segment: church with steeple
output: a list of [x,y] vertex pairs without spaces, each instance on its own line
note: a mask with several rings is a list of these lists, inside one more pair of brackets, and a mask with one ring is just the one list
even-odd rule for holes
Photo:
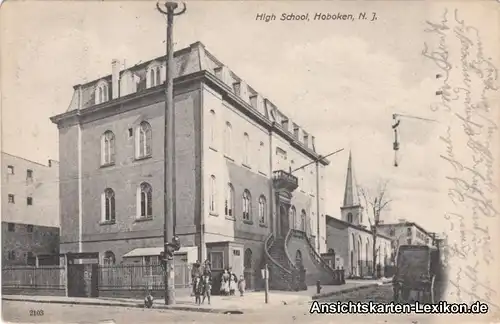
[[347,166],[343,202],[338,215],[326,215],[326,235],[327,253],[323,254],[323,258],[329,262],[332,267],[345,270],[346,277],[357,278],[372,276],[374,270],[380,269],[382,276],[385,266],[389,265],[391,253],[391,237],[381,234],[377,235],[376,246],[377,260],[375,266],[373,263],[373,238],[367,217],[364,217],[364,208],[360,200],[358,185],[356,181],[353,165],[352,153],[350,151]]

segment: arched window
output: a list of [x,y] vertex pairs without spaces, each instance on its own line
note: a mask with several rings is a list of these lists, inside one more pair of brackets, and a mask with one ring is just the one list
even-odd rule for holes
[[144,121],[139,124],[139,125],[136,131],[136,158],[143,158],[148,157],[152,155],[151,143],[152,139],[152,132],[150,124]]
[[305,210],[302,210],[301,213],[301,217],[300,221],[301,225],[299,229],[300,229],[300,230],[305,232],[306,230],[306,214]]
[[106,188],[102,195],[102,220],[105,221],[110,222],[115,221],[115,195],[113,190],[109,188]]
[[250,143],[249,135],[246,133],[244,133],[244,152],[243,163],[249,166],[249,154],[250,156],[249,147],[249,141]]
[[157,67],[156,70],[156,81],[155,85],[160,85],[161,83],[161,67]]
[[106,251],[104,254],[103,259],[103,264],[106,265],[113,265],[115,264],[116,260],[114,253],[110,251]]
[[139,186],[138,190],[139,192],[138,197],[139,217],[152,217],[152,188],[150,184],[144,182]]
[[293,229],[295,229],[299,228],[298,221],[296,214],[296,210],[294,206],[291,206],[290,209],[289,213],[290,215],[290,220],[291,220],[293,225]]
[[162,70],[160,64],[159,66],[157,62],[153,63],[148,67],[147,72],[146,87],[149,88],[157,86],[161,84],[161,80],[162,78],[161,74]]
[[231,183],[228,183],[226,187],[225,207],[225,215],[230,217],[234,217],[234,189]]
[[249,191],[245,189],[243,195],[243,220],[250,221],[251,219],[251,195]]
[[97,83],[94,94],[95,104],[100,104],[109,100],[109,90],[107,82],[103,80],[102,80]]
[[353,223],[353,217],[352,213],[348,213],[347,217],[347,221],[350,223]]
[[225,130],[224,147],[224,152],[226,156],[231,157],[232,152],[232,127],[230,123],[228,122],[227,121]]
[[110,131],[107,131],[102,135],[101,140],[101,165],[107,165],[114,164],[115,162],[115,138],[114,133]]
[[153,68],[150,71],[150,86],[153,87],[155,86],[155,82],[156,80],[155,76],[156,70],[157,69]]
[[370,255],[370,242],[371,241],[367,240],[365,247],[366,252],[365,250],[366,263],[367,267],[369,265]]
[[244,269],[247,270],[252,269],[253,259],[253,253],[251,249],[249,248],[248,247],[245,251],[244,256]]
[[260,224],[264,224],[266,223],[267,215],[267,206],[266,199],[262,194],[259,198],[259,222]]
[[210,183],[209,188],[210,192],[209,193],[209,208],[211,213],[215,213],[216,211],[216,178],[213,174],[210,179]]
[[210,145],[214,148],[215,148],[216,134],[216,116],[214,110],[210,110],[209,115],[209,132]]

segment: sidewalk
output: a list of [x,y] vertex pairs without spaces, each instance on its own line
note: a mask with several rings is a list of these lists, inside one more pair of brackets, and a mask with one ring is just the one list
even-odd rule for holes
[[[318,299],[375,286],[385,283],[390,279],[384,280],[346,280],[346,284],[338,286],[323,286],[321,294],[317,295],[315,286],[311,286],[305,291],[294,292],[280,291],[270,291],[267,305],[265,302],[265,295],[263,291],[259,292],[247,292],[244,297],[236,296],[212,296],[211,305],[204,305],[198,306],[194,305],[194,297],[186,296],[177,296],[175,305],[165,305],[163,299],[155,299],[153,308],[162,309],[215,313],[238,314],[246,313],[279,306],[306,303]],[[81,305],[143,308],[143,300],[120,298],[85,298],[53,296],[2,295],[2,300],[47,303],[51,303]]]

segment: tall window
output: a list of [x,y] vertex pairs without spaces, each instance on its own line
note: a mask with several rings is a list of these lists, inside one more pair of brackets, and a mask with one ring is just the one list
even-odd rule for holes
[[305,232],[306,230],[306,214],[305,210],[303,210],[301,211],[301,215],[300,224],[301,222],[300,230]]
[[243,220],[251,221],[251,196],[249,191],[245,189],[244,193],[243,194]]
[[289,212],[290,216],[290,220],[291,220],[293,225],[293,229],[297,229],[298,228],[297,223],[298,221],[296,215],[296,210],[294,206],[291,206]]
[[152,136],[152,132],[150,124],[144,121],[140,123],[140,124],[136,132],[136,158],[142,158],[151,156],[152,152],[151,146]]
[[353,223],[353,217],[352,213],[348,213],[347,217],[347,221],[350,223]]
[[230,217],[234,217],[234,189],[230,182],[229,184],[228,182],[226,189],[225,206],[225,215]]
[[222,270],[224,267],[224,255],[222,251],[213,251],[215,252],[210,252],[209,257],[210,255],[211,268],[214,270]]
[[249,141],[250,143],[249,135],[246,133],[244,133],[244,154],[243,163],[247,165],[249,165],[249,154],[250,156],[249,147]]
[[115,195],[114,191],[110,188],[106,188],[104,192],[102,198],[102,220],[105,221],[115,221]]
[[102,135],[101,140],[101,165],[106,165],[113,164],[115,161],[115,138],[114,133],[110,131],[107,131]]
[[209,208],[211,213],[215,213],[216,211],[216,178],[213,174],[210,179],[209,190],[210,190],[209,197]]
[[230,157],[232,152],[231,153],[232,145],[232,127],[230,123],[228,121],[226,124],[224,142],[224,151],[225,155]]
[[142,183],[139,188],[139,216],[142,217],[152,217],[152,188],[150,184],[146,183]]
[[266,199],[262,194],[259,198],[259,223],[261,224],[265,224],[266,222],[267,216],[266,218],[267,212],[267,206]]
[[98,83],[95,90],[95,104],[99,104],[105,102],[109,100],[109,90],[108,85],[106,81],[102,81]]
[[210,135],[209,133],[210,139],[210,145],[214,148],[215,148],[216,134],[216,116],[214,110],[210,110],[209,115],[209,129]]
[[157,86],[161,84],[161,73],[162,71],[161,66],[154,65],[150,67],[149,67],[148,71],[147,82],[147,88],[149,88]]

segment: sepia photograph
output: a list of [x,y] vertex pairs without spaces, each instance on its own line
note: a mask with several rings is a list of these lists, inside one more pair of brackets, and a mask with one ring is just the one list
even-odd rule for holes
[[1,313],[4,323],[294,323],[495,323],[500,321],[500,224],[499,205],[500,161],[500,0],[454,1],[288,1],[62,1],[6,0],[0,4],[1,209],[2,231]]

